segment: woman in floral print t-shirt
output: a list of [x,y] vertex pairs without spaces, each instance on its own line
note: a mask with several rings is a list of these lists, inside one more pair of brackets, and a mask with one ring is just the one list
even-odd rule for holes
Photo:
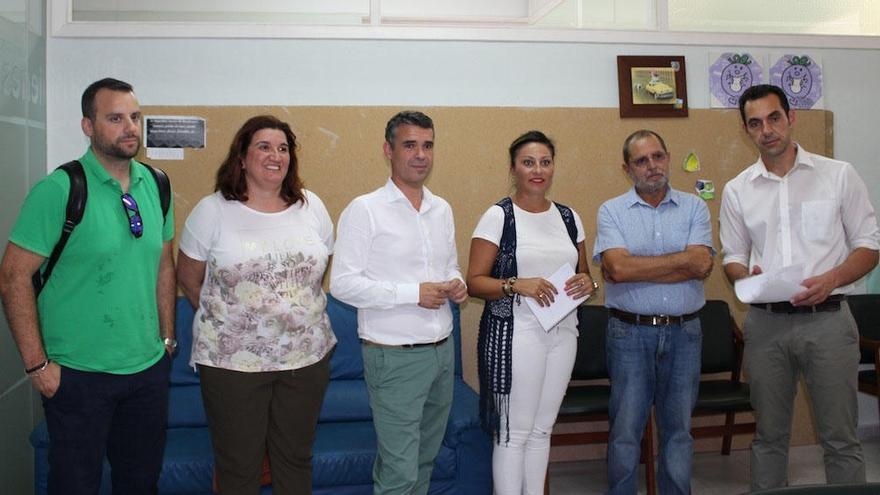
[[191,303],[197,308],[193,324],[192,365],[197,365],[215,453],[216,480],[220,493],[256,493],[264,454],[267,447],[273,485],[280,493],[311,493],[311,451],[318,414],[329,378],[329,358],[336,341],[327,316],[322,281],[333,246],[333,225],[323,204],[316,195],[302,187],[295,152],[295,137],[287,124],[270,116],[259,116],[248,120],[235,136],[228,155],[218,172],[215,193],[202,199],[188,217],[181,236],[177,279]]

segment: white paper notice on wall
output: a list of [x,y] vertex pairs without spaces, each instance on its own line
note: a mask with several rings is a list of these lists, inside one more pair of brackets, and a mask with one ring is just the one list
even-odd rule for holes
[[144,117],[144,142],[148,158],[158,160],[184,160],[184,148],[191,148],[200,149],[206,146],[206,122],[204,118],[193,116],[148,115]]
[[146,154],[147,158],[157,160],[184,160],[184,150],[181,148],[146,148]]

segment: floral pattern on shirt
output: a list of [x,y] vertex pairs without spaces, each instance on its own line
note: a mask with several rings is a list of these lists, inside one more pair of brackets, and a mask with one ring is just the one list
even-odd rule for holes
[[273,253],[230,266],[219,266],[215,258],[208,261],[208,271],[200,299],[201,310],[194,331],[193,362],[244,372],[276,371],[300,368],[318,362],[336,343],[326,312],[326,297],[320,284],[326,267],[326,259],[320,259],[297,252]]

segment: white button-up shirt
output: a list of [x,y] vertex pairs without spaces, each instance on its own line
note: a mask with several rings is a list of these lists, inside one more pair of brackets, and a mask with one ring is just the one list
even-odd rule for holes
[[[720,216],[720,235],[724,264],[739,263],[751,270],[756,264],[766,271],[803,262],[805,279],[821,274],[843,263],[854,249],[862,247],[876,250],[880,248],[877,222],[865,185],[851,164],[811,153],[798,146],[794,167],[783,177],[770,173],[761,159],[734,178],[724,188]],[[845,294],[854,290],[852,284],[835,289],[834,294]]]
[[391,345],[435,342],[449,336],[452,330],[452,314],[449,302],[436,310],[419,307],[419,284],[423,282],[443,282],[454,278],[462,279],[458,264],[452,211],[448,203],[424,187],[421,208],[418,212],[390,178],[385,186],[353,200],[340,215],[329,289],[335,297],[358,308],[358,332],[360,337],[373,342]]

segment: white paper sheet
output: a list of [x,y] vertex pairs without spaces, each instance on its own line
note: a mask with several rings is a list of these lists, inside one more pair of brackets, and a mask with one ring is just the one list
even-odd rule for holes
[[564,263],[554,274],[545,278],[557,289],[557,293],[554,297],[554,302],[548,306],[540,306],[534,298],[529,297],[525,299],[528,306],[538,320],[544,330],[549,331],[560,321],[582,302],[586,298],[573,299],[565,293],[564,289],[566,280],[567,280],[576,274],[568,263]]
[[787,301],[794,295],[806,289],[800,283],[803,279],[803,273],[804,265],[801,263],[788,266],[757,275],[738,280],[735,284],[735,291],[739,300],[745,303],[765,303]]
[[153,148],[151,147],[146,149],[147,158],[159,160],[184,160],[184,150],[181,148]]

